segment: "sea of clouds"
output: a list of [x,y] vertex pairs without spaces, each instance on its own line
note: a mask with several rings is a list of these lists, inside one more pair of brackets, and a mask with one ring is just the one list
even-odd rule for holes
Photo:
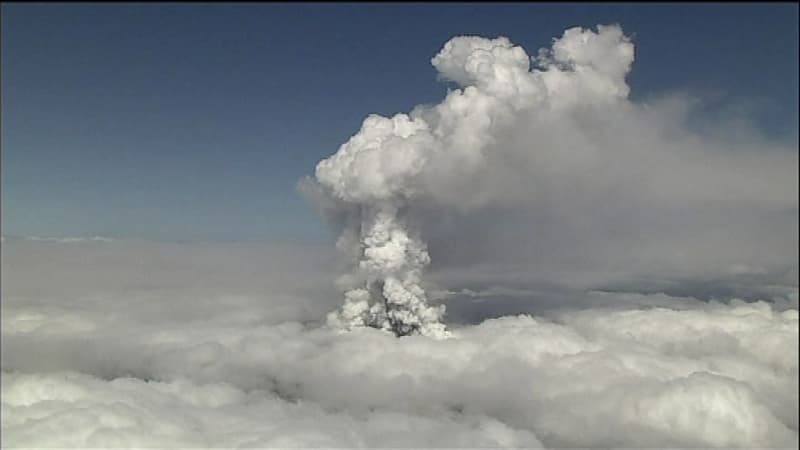
[[[423,106],[406,118],[368,118],[360,132],[301,186],[341,235],[337,245],[251,242],[157,242],[98,238],[2,238],[2,447],[340,447],[526,447],[749,447],[796,448],[798,444],[798,143],[773,142],[738,119],[692,123],[694,98],[672,94],[644,103],[630,102],[625,77],[634,59],[633,45],[618,26],[569,30],[533,60],[544,66],[530,70],[528,54],[505,39],[454,37],[432,61],[442,77],[460,84],[439,106]],[[417,325],[408,336],[395,337],[397,325]],[[373,316],[358,308],[379,305]]]
[[[595,291],[553,294],[549,291],[491,288],[483,292],[445,291],[439,295],[453,313],[450,339],[436,340],[422,336],[402,337],[367,327],[344,332],[325,326],[325,316],[341,302],[334,285],[335,255],[325,246],[292,244],[202,243],[169,244],[138,241],[39,241],[6,239],[2,245],[2,447],[579,447],[794,447],[798,441],[798,292],[761,301],[702,301],[691,297]],[[438,273],[442,284],[450,276]],[[451,282],[461,283],[467,272]]]

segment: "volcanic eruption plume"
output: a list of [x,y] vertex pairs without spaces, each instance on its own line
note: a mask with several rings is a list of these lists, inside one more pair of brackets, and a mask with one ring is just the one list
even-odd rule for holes
[[542,49],[535,59],[504,37],[493,39],[465,36],[452,38],[431,61],[441,78],[457,83],[461,88],[450,91],[442,102],[433,106],[419,106],[408,114],[398,114],[390,118],[374,115],[367,116],[360,130],[333,155],[316,166],[316,187],[344,226],[337,246],[354,257],[353,273],[349,276],[343,309],[329,316],[330,324],[347,329],[359,326],[369,326],[392,331],[398,335],[420,334],[438,338],[448,336],[442,321],[445,307],[429,305],[422,284],[423,273],[430,260],[424,235],[414,218],[418,205],[434,205],[438,208],[478,208],[494,200],[491,189],[481,188],[469,200],[455,199],[445,193],[469,185],[490,163],[486,159],[492,154],[506,151],[496,140],[509,126],[516,126],[521,114],[554,114],[578,105],[620,101],[628,95],[625,77],[633,60],[633,46],[618,26],[599,26],[597,31],[575,28],[569,29],[547,49]]

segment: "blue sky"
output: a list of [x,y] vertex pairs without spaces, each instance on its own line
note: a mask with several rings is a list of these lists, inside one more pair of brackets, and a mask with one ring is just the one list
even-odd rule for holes
[[2,4],[2,226],[4,235],[137,237],[164,240],[320,240],[328,236],[323,224],[296,191],[296,182],[355,132],[366,114],[407,111],[419,103],[438,101],[447,90],[428,61],[449,38],[458,34],[505,35],[532,54],[570,26],[617,22],[635,39],[636,59],[629,81],[634,99],[682,89],[709,98],[711,111],[749,104],[759,127],[774,140],[797,140],[798,70],[798,8],[797,4],[620,5],[558,4],[170,4]]

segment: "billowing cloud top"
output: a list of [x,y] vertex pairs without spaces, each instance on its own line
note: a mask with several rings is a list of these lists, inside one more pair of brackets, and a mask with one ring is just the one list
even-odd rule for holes
[[471,36],[452,38],[432,60],[441,77],[458,83],[463,89],[451,92],[445,100],[431,110],[419,109],[410,115],[398,114],[391,118],[372,115],[365,120],[360,131],[329,158],[320,162],[316,171],[317,179],[338,197],[346,201],[364,203],[413,196],[420,189],[418,180],[412,179],[427,169],[427,160],[439,152],[459,162],[471,162],[490,142],[496,121],[513,121],[506,115],[525,108],[551,109],[625,98],[629,90],[624,80],[633,60],[633,45],[618,26],[600,26],[596,32],[575,27],[564,32],[563,38],[555,40],[551,51],[542,51],[538,59],[541,70],[530,70],[531,59],[523,49],[504,37],[493,39]]

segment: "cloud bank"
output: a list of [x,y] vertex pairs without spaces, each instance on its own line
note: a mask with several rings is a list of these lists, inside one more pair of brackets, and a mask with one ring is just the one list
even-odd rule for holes
[[440,341],[421,336],[396,337],[383,331],[361,326],[346,334],[324,325],[326,314],[339,303],[330,281],[306,287],[308,280],[333,280],[332,254],[313,246],[129,242],[67,242],[8,240],[2,246],[2,447],[428,447],[794,447],[798,442],[798,325],[797,296],[779,301],[702,301],[659,294],[582,293],[581,298],[555,298],[561,309],[540,308],[528,291],[498,288],[447,296],[442,300],[454,312],[472,296],[487,308],[502,296],[527,300],[533,313],[449,324],[451,337]]

